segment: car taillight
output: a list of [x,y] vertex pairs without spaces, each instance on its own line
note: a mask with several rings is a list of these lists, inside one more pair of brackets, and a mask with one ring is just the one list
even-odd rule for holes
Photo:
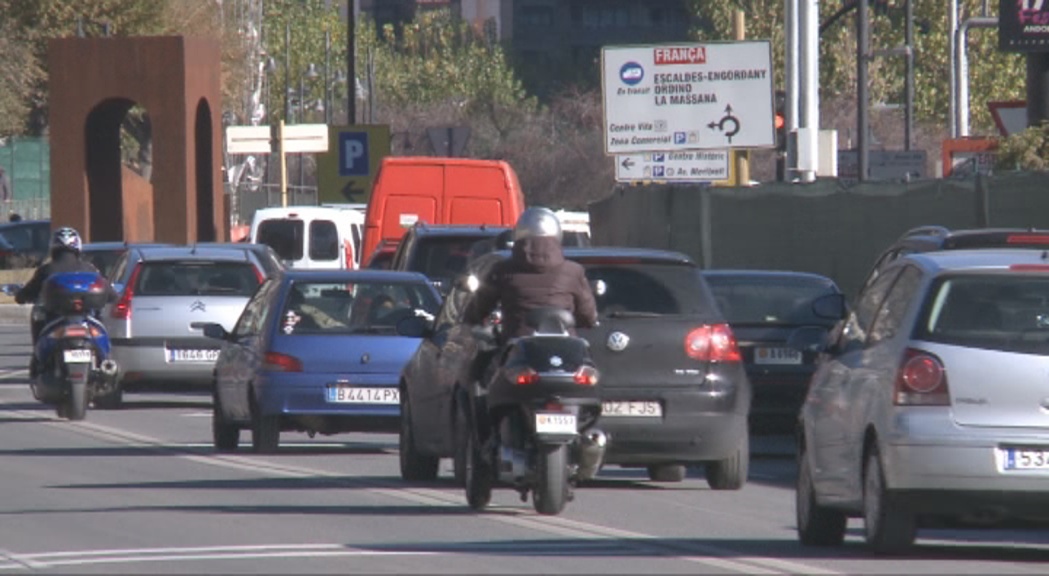
[[354,252],[352,244],[349,240],[344,240],[344,250],[346,262],[345,269],[355,269]]
[[1006,244],[1038,244],[1049,245],[1049,235],[1043,234],[1012,234],[1006,237]]
[[1041,264],[1014,264],[1009,267],[1010,271],[1025,272],[1045,272],[1049,271],[1049,265]]
[[125,320],[130,318],[131,314],[131,303],[135,285],[141,271],[141,264],[137,264],[130,277],[119,300],[113,307],[111,314],[112,318]]
[[68,338],[73,337],[83,337],[88,335],[88,331],[84,326],[76,325],[69,325],[62,328],[57,332],[56,336],[60,338],[64,337]]
[[685,351],[688,356],[694,359],[706,362],[741,362],[741,355],[734,335],[728,324],[714,324],[701,326],[689,332],[684,341]]
[[526,368],[516,374],[514,380],[517,385],[529,385],[537,383],[540,379],[540,376],[534,369]]
[[257,267],[253,267],[257,280],[260,285],[265,282],[266,278],[262,270]]
[[908,348],[903,355],[895,384],[894,395],[894,404],[901,406],[911,405],[930,406],[944,406],[949,405],[948,381],[944,367],[940,359],[933,354],[920,350]]
[[580,385],[593,386],[598,383],[599,375],[598,371],[593,366],[583,365],[573,374],[573,380]]
[[289,355],[275,352],[267,352],[264,357],[262,368],[266,370],[278,372],[302,372],[302,364],[299,359]]

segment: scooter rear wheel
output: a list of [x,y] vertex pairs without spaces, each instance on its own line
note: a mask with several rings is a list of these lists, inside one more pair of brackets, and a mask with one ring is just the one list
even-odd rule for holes
[[568,499],[569,492],[567,462],[567,445],[540,445],[537,449],[537,484],[534,490],[533,504],[537,513],[547,515],[556,515],[563,511]]
[[486,508],[490,502],[493,482],[491,468],[483,459],[480,446],[476,437],[476,432],[469,429],[464,436],[466,444],[464,452],[464,484],[468,505],[474,510],[480,511]]

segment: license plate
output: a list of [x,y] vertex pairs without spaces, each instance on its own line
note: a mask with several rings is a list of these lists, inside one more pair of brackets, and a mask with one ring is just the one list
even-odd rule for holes
[[602,403],[602,417],[662,417],[662,409],[659,402],[651,401],[611,401]]
[[757,347],[754,352],[754,364],[782,364],[797,365],[802,363],[802,355],[800,351],[790,348],[773,348]]
[[1006,448],[1004,468],[1007,470],[1049,470],[1049,449],[1029,448]]
[[78,350],[65,350],[63,353],[64,363],[93,363],[93,352],[88,349],[80,349]]
[[559,434],[576,434],[578,430],[576,416],[568,413],[537,413],[535,416],[535,423],[536,433]]
[[399,389],[383,387],[356,387],[339,384],[328,385],[327,392],[327,401],[337,403],[372,404],[395,405],[399,404]]
[[217,361],[220,350],[177,349],[168,350],[168,362],[213,362]]

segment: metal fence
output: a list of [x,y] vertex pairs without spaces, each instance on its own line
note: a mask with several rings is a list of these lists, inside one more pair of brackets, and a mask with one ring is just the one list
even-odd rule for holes
[[[249,225],[257,209],[283,205],[280,184],[243,184],[235,188],[230,187],[226,189],[229,197],[229,210],[231,226]],[[288,185],[287,205],[318,205],[318,195],[316,186],[300,186]]]
[[16,214],[25,220],[37,220],[50,218],[50,206],[51,202],[49,197],[41,198],[17,199],[11,202],[0,205],[6,212],[3,216],[4,222]]
[[49,143],[46,138],[13,137],[0,139],[0,164],[6,172],[11,184],[13,200],[19,201],[50,198],[50,152]]

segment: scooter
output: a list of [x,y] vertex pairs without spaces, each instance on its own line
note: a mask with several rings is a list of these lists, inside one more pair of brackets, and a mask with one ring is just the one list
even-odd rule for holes
[[118,391],[118,365],[111,357],[110,339],[104,325],[95,317],[107,302],[108,292],[105,278],[94,272],[55,273],[47,279],[42,290],[42,300],[32,311],[34,322],[47,317],[54,317],[41,330],[34,348],[36,375],[30,384],[34,397],[43,403],[55,405],[57,416],[71,420],[84,420],[89,403],[114,397]]
[[488,386],[475,385],[467,400],[463,454],[466,498],[471,508],[482,511],[489,504],[493,487],[499,482],[519,491],[522,502],[531,494],[535,511],[545,515],[558,515],[574,496],[574,489],[579,483],[593,478],[601,467],[608,438],[602,431],[593,428],[601,413],[601,399],[598,386],[599,374],[591,359],[587,341],[569,334],[574,324],[573,315],[559,309],[542,309],[529,314],[528,323],[535,331],[534,335],[510,340],[499,352],[493,373],[482,377]]

